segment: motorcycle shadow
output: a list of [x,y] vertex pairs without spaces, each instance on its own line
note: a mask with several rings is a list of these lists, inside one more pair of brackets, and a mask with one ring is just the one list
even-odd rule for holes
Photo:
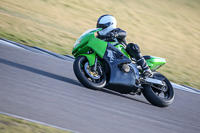
[[142,103],[149,105],[152,105],[148,102],[147,102],[131,97],[129,97],[133,95],[123,94],[119,93],[114,91],[103,88],[104,89],[99,90],[99,91],[110,94],[122,97],[123,98],[124,98],[136,101]]

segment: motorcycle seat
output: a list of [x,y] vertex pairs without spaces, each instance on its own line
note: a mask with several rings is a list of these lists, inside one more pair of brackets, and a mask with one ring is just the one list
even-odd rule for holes
[[151,59],[151,56],[147,55],[143,56],[143,57],[145,60],[150,59]]

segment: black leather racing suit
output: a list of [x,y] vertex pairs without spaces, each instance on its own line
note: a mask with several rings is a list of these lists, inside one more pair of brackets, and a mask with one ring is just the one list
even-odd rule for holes
[[119,28],[117,28],[109,32],[105,35],[102,35],[98,34],[97,38],[98,38],[107,42],[115,42],[115,40],[116,38],[118,42],[123,45],[126,50],[130,55],[132,57],[136,59],[137,60],[137,64],[141,66],[145,73],[146,70],[150,71],[150,70],[147,64],[145,59],[143,57],[140,51],[140,49],[138,45],[133,43],[131,43],[127,44],[126,41],[125,36],[126,38],[127,34],[126,31],[123,30]]
[[111,31],[105,35],[102,35],[98,34],[97,38],[98,38],[107,42],[115,42],[114,38],[116,38],[119,43],[126,47],[127,43],[126,45],[126,39],[125,38],[127,35],[126,31],[119,29],[121,28],[117,28]]

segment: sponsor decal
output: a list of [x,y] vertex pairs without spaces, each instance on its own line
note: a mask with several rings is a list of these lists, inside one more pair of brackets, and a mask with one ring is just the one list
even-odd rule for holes
[[114,60],[114,54],[113,53],[114,51],[107,49],[108,55],[107,53],[107,57],[111,58],[110,59],[110,63],[112,63]]

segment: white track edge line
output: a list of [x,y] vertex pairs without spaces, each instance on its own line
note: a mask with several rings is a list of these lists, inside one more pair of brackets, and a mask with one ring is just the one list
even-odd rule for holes
[[26,120],[27,121],[39,124],[46,126],[51,127],[62,130],[74,133],[80,133],[80,132],[65,128],[64,128],[57,126],[53,125],[38,121],[23,117],[8,113],[7,113],[0,111],[0,115],[1,114],[13,117],[20,119]]

